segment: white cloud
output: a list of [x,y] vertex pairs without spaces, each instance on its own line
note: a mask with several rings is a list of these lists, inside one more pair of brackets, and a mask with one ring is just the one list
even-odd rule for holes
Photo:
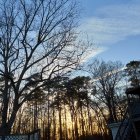
[[85,19],[82,21],[83,23],[80,28],[82,31],[86,32],[91,39],[94,40],[95,44],[99,44],[102,46],[108,46],[112,44],[114,44],[120,41],[125,39],[130,36],[140,35],[140,4],[130,4],[132,5],[124,4],[125,5],[121,4],[122,5],[117,5],[107,6],[97,10],[94,17],[89,18]]

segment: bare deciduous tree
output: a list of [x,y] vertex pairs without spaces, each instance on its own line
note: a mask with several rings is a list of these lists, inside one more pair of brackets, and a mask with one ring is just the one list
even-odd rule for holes
[[[76,25],[75,18],[77,18],[76,3],[72,0],[4,0],[0,2],[0,63],[0,73],[1,83],[0,81],[1,90],[1,121],[0,132],[3,134],[10,133],[12,127],[19,109],[24,103],[30,99],[35,90],[42,87],[47,84],[46,81],[52,77],[54,77],[56,72],[60,71],[60,74],[67,71],[72,68],[76,67],[78,63],[82,53],[82,51],[78,51],[80,47],[74,43],[76,43],[77,34],[75,33],[75,29]],[[9,112],[9,101],[12,100],[12,104]]]
[[118,94],[116,90],[119,85],[119,83],[122,79],[122,73],[121,71],[122,65],[121,63],[117,61],[118,62],[111,62],[113,61],[107,62],[102,61],[96,60],[89,66],[89,70],[93,77],[93,83],[94,83],[96,88],[96,92],[94,92],[94,97],[99,100],[100,106],[105,106],[109,114],[109,118],[108,118],[110,122],[117,122],[118,120],[117,114],[118,115],[116,110],[119,103],[118,98],[119,95]]

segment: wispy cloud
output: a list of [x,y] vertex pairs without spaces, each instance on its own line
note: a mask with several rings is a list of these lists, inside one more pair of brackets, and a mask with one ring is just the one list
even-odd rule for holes
[[105,51],[107,48],[103,48],[99,47],[101,48],[94,48],[88,49],[84,55],[83,55],[81,63],[83,64],[84,63],[88,60],[94,56],[95,56]]
[[136,3],[138,4],[127,4],[113,5],[107,6],[97,10],[94,17],[89,17],[91,18],[84,19],[83,23],[80,28],[82,30],[87,33],[92,40],[94,40],[94,43],[99,45],[97,46],[108,46],[112,44],[114,44],[120,41],[125,39],[130,36],[140,35],[140,4]]

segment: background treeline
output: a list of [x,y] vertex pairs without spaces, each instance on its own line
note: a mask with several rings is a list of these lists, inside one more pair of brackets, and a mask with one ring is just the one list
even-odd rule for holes
[[[48,81],[45,88],[38,88],[19,111],[15,122],[12,131],[14,133],[27,133],[36,129],[41,129],[41,133],[42,139],[47,140],[53,140],[58,139],[63,140],[94,139],[111,139],[110,131],[108,125],[110,123],[121,121],[127,107],[127,99],[125,95],[125,92],[127,88],[134,85],[135,79],[139,80],[139,73],[135,73],[135,78],[131,73],[131,77],[127,75],[129,71],[130,72],[139,71],[140,65],[136,67],[133,65],[139,61],[133,61],[127,64],[125,70],[120,62],[107,62],[96,60],[87,67],[86,71],[89,71],[89,76],[78,76],[73,78],[65,77],[58,76]],[[33,82],[30,86],[31,89],[34,85],[35,86]],[[136,69],[132,68],[135,67]]]

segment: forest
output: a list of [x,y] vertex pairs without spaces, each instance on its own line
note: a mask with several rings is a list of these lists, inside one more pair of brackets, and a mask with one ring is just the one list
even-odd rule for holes
[[112,139],[109,124],[114,122],[118,122],[122,120],[127,107],[127,97],[125,93],[127,89],[138,87],[140,86],[140,60],[133,60],[124,65],[119,61],[110,61],[106,62],[99,59],[93,59],[87,64],[86,57],[90,51],[95,51],[96,49],[88,39],[81,39],[80,34],[77,30],[79,17],[78,5],[75,0],[2,0],[0,6],[0,89],[0,135],[15,134],[23,134],[31,132],[40,128],[41,140],[86,140],[90,139],[107,140]]

